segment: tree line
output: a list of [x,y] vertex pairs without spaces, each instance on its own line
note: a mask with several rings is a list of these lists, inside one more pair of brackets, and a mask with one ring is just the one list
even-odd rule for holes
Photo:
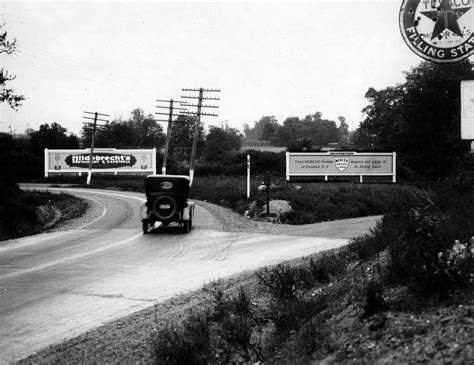
[[244,124],[244,134],[247,139],[267,141],[272,145],[281,147],[285,147],[289,150],[318,150],[323,147],[327,147],[330,143],[336,143],[342,146],[347,146],[349,133],[348,124],[343,116],[338,117],[339,124],[331,120],[322,118],[322,113],[317,111],[313,114],[309,114],[301,119],[298,117],[287,117],[281,126],[274,116],[265,116],[254,122],[254,126],[250,128],[249,124]]

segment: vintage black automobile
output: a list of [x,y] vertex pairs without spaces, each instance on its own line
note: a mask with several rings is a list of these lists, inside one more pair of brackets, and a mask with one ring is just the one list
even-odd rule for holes
[[157,228],[162,225],[166,226],[172,223],[176,223],[180,226],[186,234],[191,230],[195,206],[194,202],[188,201],[189,187],[189,177],[180,175],[150,175],[145,178],[145,191],[147,200],[142,207],[142,223],[143,233],[146,234],[150,227]]

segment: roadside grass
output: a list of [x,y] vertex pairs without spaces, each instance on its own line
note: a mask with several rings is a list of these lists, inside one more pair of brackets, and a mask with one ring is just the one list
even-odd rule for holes
[[[283,179],[274,179],[269,198],[289,201],[293,211],[280,216],[280,222],[294,225],[314,223],[325,221],[384,214],[388,211],[388,207],[402,194],[414,194],[415,189],[410,186],[391,184],[327,183],[310,183],[298,184],[288,183]],[[245,177],[219,176],[197,176],[190,191],[190,198],[205,201],[227,207],[241,214],[247,213],[254,218],[258,218],[266,202],[266,192],[259,192],[258,188],[264,179],[256,176],[251,182],[251,196],[247,200],[247,183]],[[111,176],[97,175],[92,178],[91,186],[85,185],[85,177],[71,176],[58,176],[37,181],[41,182],[71,184],[79,184],[79,187],[144,192],[144,177],[130,176]]]
[[2,196],[0,207],[0,241],[10,239],[36,234],[63,221],[75,218],[82,216],[89,206],[87,202],[83,200],[67,194],[56,194],[47,192],[29,191],[24,191],[14,188],[9,194]]

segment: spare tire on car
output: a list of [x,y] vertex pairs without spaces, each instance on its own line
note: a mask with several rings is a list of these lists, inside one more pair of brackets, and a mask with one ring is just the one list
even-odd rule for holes
[[172,218],[176,214],[178,207],[176,200],[172,197],[167,195],[163,195],[158,197],[153,204],[153,211],[160,220],[166,221]]

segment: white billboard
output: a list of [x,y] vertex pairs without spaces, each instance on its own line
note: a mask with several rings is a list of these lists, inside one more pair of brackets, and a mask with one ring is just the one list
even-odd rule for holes
[[[156,173],[156,149],[124,149],[102,148],[95,148],[92,160],[92,172],[111,173]],[[46,178],[51,173],[59,174],[66,173],[76,173],[81,174],[89,171],[90,149],[76,149],[64,150],[44,149],[45,159],[44,169]]]
[[362,183],[364,176],[392,176],[392,181],[396,182],[396,153],[361,153],[349,151],[332,151],[330,152],[312,152],[308,153],[302,152],[287,152],[286,157],[286,178],[288,182],[293,177],[324,176],[327,182],[329,176],[359,176]]
[[474,140],[474,80],[467,81],[461,81],[461,138],[467,140]]

